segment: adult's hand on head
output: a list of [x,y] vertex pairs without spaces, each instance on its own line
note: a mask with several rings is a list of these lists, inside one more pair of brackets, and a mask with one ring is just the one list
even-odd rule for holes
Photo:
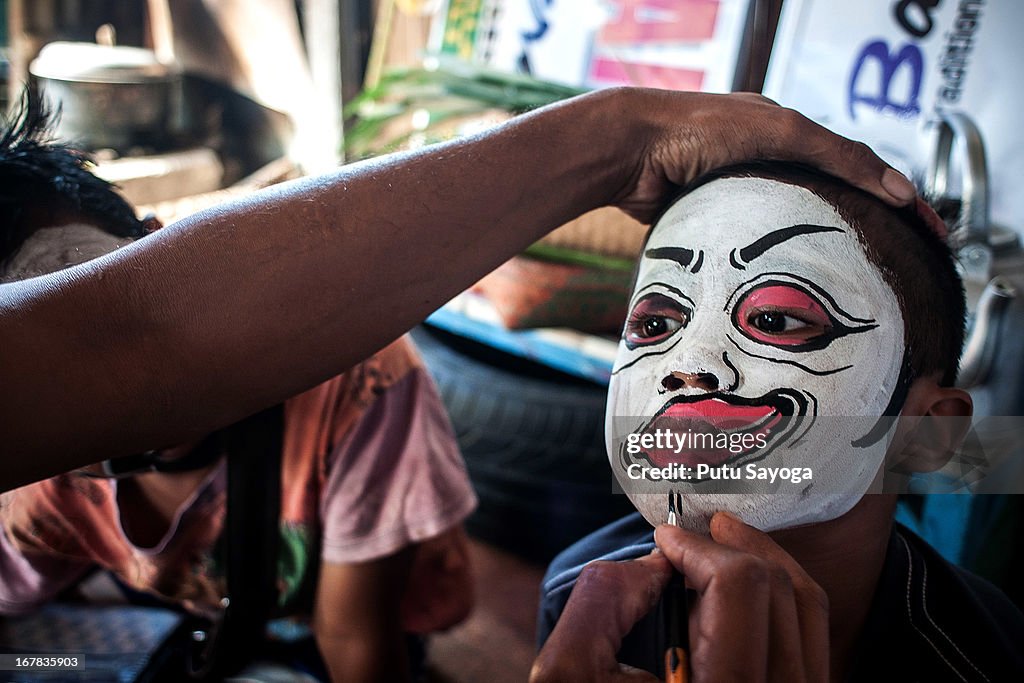
[[666,524],[656,530],[656,540],[665,557],[686,577],[687,584],[698,594],[690,605],[689,640],[693,683],[710,681],[723,682],[775,681],[790,683],[825,681],[829,678],[828,597],[795,560],[768,536],[726,513],[717,513],[711,523],[711,539]]
[[616,658],[622,639],[642,617],[653,609],[672,573],[671,565],[661,553],[653,553],[639,559],[625,562],[595,562],[584,568],[562,615],[534,663],[530,678],[531,683],[561,683],[566,681],[623,682],[652,682],[657,680],[652,674],[620,665]]
[[837,176],[893,205],[908,205],[917,196],[914,187],[904,176],[887,165],[865,145],[835,134],[793,110],[753,93],[720,95],[639,89],[621,89],[615,93],[622,118],[638,118],[646,124],[646,131],[636,141],[636,170],[614,203],[641,221],[650,222],[673,191],[710,171],[729,164],[757,160],[780,160],[806,163]]

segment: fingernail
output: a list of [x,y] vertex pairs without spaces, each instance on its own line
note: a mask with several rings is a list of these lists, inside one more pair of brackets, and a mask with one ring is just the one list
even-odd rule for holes
[[733,521],[737,522],[741,524],[746,524],[743,520],[733,513],[725,510],[721,510],[716,513],[716,515],[720,515],[725,517]]
[[903,202],[909,202],[915,198],[917,194],[916,190],[912,183],[904,175],[892,168],[887,168],[883,174],[881,181],[883,188],[891,195],[895,198]]

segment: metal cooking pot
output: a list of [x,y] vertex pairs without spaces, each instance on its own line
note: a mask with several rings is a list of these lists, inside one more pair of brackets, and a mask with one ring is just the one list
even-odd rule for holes
[[177,68],[159,62],[153,52],[142,48],[100,45],[89,43],[54,42],[46,45],[30,66],[30,74],[51,100],[61,104],[62,114],[57,131],[60,136],[87,150],[110,148],[125,154],[132,147],[164,148],[181,128],[182,110],[182,75]]

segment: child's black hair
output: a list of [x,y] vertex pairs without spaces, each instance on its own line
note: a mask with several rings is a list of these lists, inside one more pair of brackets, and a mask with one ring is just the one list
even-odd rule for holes
[[132,207],[111,184],[92,173],[90,156],[56,140],[53,131],[60,114],[48,104],[42,95],[25,88],[18,104],[10,115],[4,119],[0,135],[0,266],[6,263],[37,228],[44,227],[47,216],[73,216],[88,220],[114,236],[136,238],[146,234],[143,222],[138,219]]

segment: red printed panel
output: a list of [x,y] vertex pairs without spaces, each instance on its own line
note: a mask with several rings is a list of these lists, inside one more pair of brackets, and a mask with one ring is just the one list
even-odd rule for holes
[[632,45],[665,42],[700,42],[712,39],[720,0],[616,0],[620,13],[602,28],[597,39],[598,45]]

